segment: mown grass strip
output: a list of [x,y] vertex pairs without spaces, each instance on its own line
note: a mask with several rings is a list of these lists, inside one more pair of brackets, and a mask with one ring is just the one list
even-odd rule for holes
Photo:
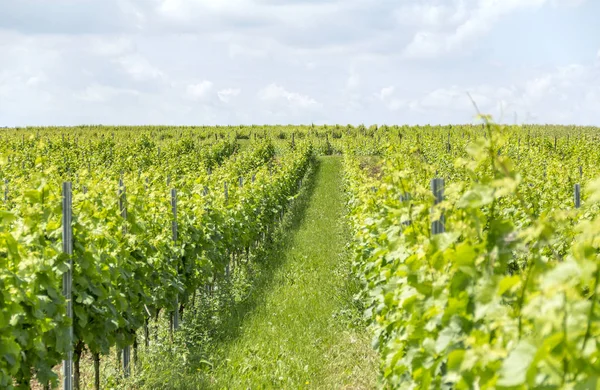
[[341,161],[339,157],[323,157],[319,159],[313,191],[304,214],[296,216],[298,224],[293,223],[280,251],[272,253],[273,261],[280,264],[274,271],[269,288],[264,294],[261,304],[245,317],[238,330],[236,337],[223,344],[222,357],[211,374],[210,383],[215,388],[295,388],[364,389],[376,387],[377,367],[375,355],[370,346],[369,336],[362,326],[350,326],[360,315],[359,310],[352,305],[352,297],[357,288],[349,276],[350,261],[345,247],[348,237],[347,227],[344,221],[344,198],[341,175]]

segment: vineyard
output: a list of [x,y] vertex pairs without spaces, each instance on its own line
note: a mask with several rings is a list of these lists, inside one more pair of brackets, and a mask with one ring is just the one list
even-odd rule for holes
[[600,372],[598,345],[598,285],[600,274],[598,251],[598,202],[600,198],[597,130],[586,128],[536,127],[503,127],[488,124],[481,126],[400,131],[377,162],[378,170],[374,173],[371,164],[348,153],[346,160],[347,181],[352,194],[351,216],[355,229],[356,266],[365,284],[364,298],[368,301],[367,315],[375,329],[375,344],[380,354],[382,375],[390,388],[545,388],[596,388]]
[[[555,126],[497,126],[484,120],[482,125],[446,126],[369,126],[101,127],[4,129],[0,134],[0,177],[2,204],[0,215],[0,388],[322,388],[338,388],[344,370],[334,365],[325,373],[309,365],[337,345],[350,352],[329,355],[352,366],[363,360],[363,369],[342,379],[354,388],[545,388],[596,388],[600,375],[599,328],[600,147],[597,128]],[[342,344],[349,328],[352,341],[364,333],[376,349],[374,368],[359,343]],[[265,298],[262,314],[258,303],[243,313],[240,306],[271,289],[274,299]],[[223,348],[224,329],[235,331],[228,313],[239,316],[232,347]],[[278,338],[296,339],[294,351],[268,349]],[[286,232],[296,229],[300,238],[284,251]],[[280,269],[288,273],[277,283],[264,282]],[[279,338],[265,332],[274,332],[277,321],[285,328]],[[267,341],[245,337],[244,327]],[[332,223],[341,229],[327,242]],[[272,314],[296,308],[285,319]],[[308,355],[323,342],[325,352]],[[343,254],[348,240],[352,253]],[[322,206],[310,208],[311,199]]]

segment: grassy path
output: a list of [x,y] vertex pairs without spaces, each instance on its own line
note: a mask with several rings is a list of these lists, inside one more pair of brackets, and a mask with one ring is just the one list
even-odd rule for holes
[[313,191],[303,215],[284,237],[285,243],[281,251],[277,253],[279,265],[273,272],[272,279],[259,304],[241,321],[238,334],[223,347],[222,358],[210,375],[213,388],[244,389],[270,388],[367,389],[376,388],[377,364],[369,337],[361,326],[353,327],[349,325],[361,314],[352,305],[352,296],[357,288],[348,277],[350,262],[345,247],[348,237],[347,227],[343,220],[344,206],[341,172],[341,161],[339,157],[322,157],[317,169]]

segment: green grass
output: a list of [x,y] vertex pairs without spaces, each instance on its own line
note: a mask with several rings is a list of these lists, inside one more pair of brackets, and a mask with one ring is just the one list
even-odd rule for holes
[[260,300],[252,312],[244,311],[238,314],[236,335],[223,343],[219,355],[208,381],[215,388],[289,388],[360,389],[375,388],[377,384],[377,362],[375,353],[371,349],[369,337],[363,325],[352,326],[361,315],[351,298],[358,288],[350,276],[350,260],[345,248],[348,237],[347,227],[344,221],[344,199],[341,176],[341,161],[339,157],[322,157],[316,171],[316,176],[304,212],[299,212],[282,240],[283,246],[269,255],[275,267]]
[[371,347],[370,336],[361,320],[363,308],[353,298],[360,288],[356,279],[351,276],[351,260],[346,248],[350,235],[344,216],[341,157],[321,157],[280,226],[274,231],[273,240],[251,252],[251,262],[235,268],[232,280],[221,280],[215,294],[199,294],[193,316],[185,313],[182,327],[175,335],[175,343],[169,343],[166,316],[152,326],[153,339],[149,349],[140,350],[140,368],[130,379],[115,381],[118,371],[114,359],[105,359],[103,388],[138,389],[369,389],[378,387],[378,361],[376,353]]

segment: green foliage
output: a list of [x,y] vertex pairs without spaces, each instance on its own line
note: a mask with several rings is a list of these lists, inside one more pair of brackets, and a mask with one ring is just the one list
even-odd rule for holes
[[[225,278],[230,261],[264,239],[293,197],[313,154],[344,154],[356,254],[355,270],[362,279],[366,316],[376,330],[375,345],[381,355],[381,371],[389,386],[401,388],[582,388],[594,386],[600,373],[597,345],[599,309],[597,289],[600,281],[598,254],[600,182],[592,180],[600,175],[597,129],[581,127],[536,126],[350,126],[122,127],[32,128],[3,130],[0,157],[3,202],[0,223],[0,388],[28,388],[33,377],[43,384],[57,382],[53,370],[69,348],[62,283],[69,259],[62,254],[60,182],[73,181],[74,281],[74,342],[95,354],[132,344],[137,330],[160,313],[184,310],[195,292]],[[446,180],[446,199],[434,207],[429,181],[436,176]],[[172,241],[170,189],[177,189],[178,240]],[[583,208],[573,210],[573,184],[583,184]],[[431,223],[444,214],[447,233],[431,236]],[[120,216],[118,179],[124,182],[127,217]]]
[[[363,295],[368,304],[366,315],[376,330],[375,345],[381,355],[381,370],[387,384],[394,388],[545,388],[576,388],[595,387],[600,371],[597,343],[599,328],[598,283],[600,279],[598,193],[598,183],[587,180],[582,209],[574,209],[572,201],[574,182],[599,175],[598,166],[592,163],[598,156],[597,147],[585,129],[563,135],[553,128],[534,128],[535,136],[520,127],[502,127],[486,123],[483,127],[454,127],[446,134],[435,128],[413,129],[412,134],[405,134],[401,143],[390,141],[381,166],[382,178],[371,176],[361,163],[361,157],[350,153],[346,157],[347,182],[350,193],[351,216],[355,229],[356,271],[362,276],[365,289]],[[446,178],[445,200],[434,207],[429,182],[434,177]],[[446,233],[431,235],[430,224],[443,213],[446,221]],[[558,132],[560,145],[550,141]],[[586,176],[577,178],[580,164]]]
[[[8,154],[0,170],[10,183],[10,196],[0,214],[0,295],[0,387],[9,389],[14,386],[28,388],[33,377],[43,384],[57,381],[58,377],[52,370],[64,357],[69,347],[68,329],[72,322],[66,317],[66,303],[62,293],[62,276],[68,269],[68,258],[62,252],[62,212],[60,188],[61,181],[67,178],[75,179],[73,201],[73,345],[82,345],[92,353],[108,353],[112,347],[122,348],[134,343],[136,331],[162,311],[183,310],[193,292],[225,276],[231,259],[265,238],[265,233],[287,207],[311,161],[313,152],[309,142],[297,142],[294,150],[283,150],[275,160],[275,146],[268,140],[256,140],[244,151],[238,153],[234,141],[220,140],[213,144],[198,144],[191,139],[181,139],[164,144],[159,153],[153,137],[143,134],[133,141],[117,147],[117,143],[104,139],[86,144],[92,151],[89,155],[76,145],[75,141],[40,140]],[[172,239],[171,187],[177,189],[177,241]],[[126,219],[122,216],[119,201],[119,175],[124,183],[122,200],[127,212]],[[36,172],[25,170],[15,161],[31,161],[35,154]],[[48,144],[59,144],[61,156],[45,149]],[[109,155],[101,155],[107,145],[111,147]],[[89,170],[88,157],[97,160]],[[224,185],[228,185],[227,198],[224,193]]]

